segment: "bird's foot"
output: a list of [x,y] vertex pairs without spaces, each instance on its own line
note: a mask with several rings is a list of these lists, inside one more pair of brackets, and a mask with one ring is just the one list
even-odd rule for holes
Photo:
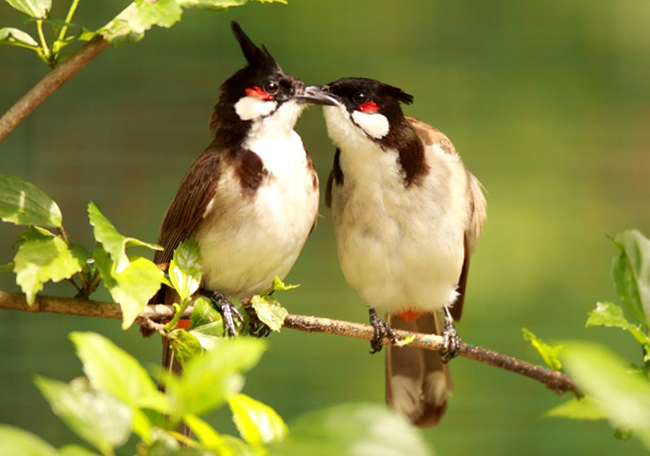
[[270,327],[261,321],[260,320],[254,308],[250,304],[246,304],[243,300],[242,302],[245,310],[249,318],[249,335],[260,338],[267,337],[270,335],[272,331]]
[[234,320],[235,317],[240,324],[244,325],[244,319],[239,311],[226,297],[222,292],[213,292],[212,297],[218,305],[224,321],[224,336],[236,337],[238,333],[237,326]]
[[446,364],[458,355],[458,353],[460,346],[460,339],[454,325],[453,319],[447,307],[444,308],[445,320],[442,334],[443,338],[443,346],[440,353],[442,362]]
[[397,342],[397,337],[394,331],[390,325],[379,317],[374,309],[370,309],[369,312],[370,323],[374,329],[374,337],[370,344],[372,349],[369,353],[373,354],[382,350],[383,346],[383,339],[388,338],[393,342]]

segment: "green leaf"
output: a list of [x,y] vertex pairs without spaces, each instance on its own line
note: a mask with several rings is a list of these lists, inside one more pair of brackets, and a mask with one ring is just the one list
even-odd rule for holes
[[207,298],[201,296],[196,299],[193,304],[193,308],[190,319],[190,328],[193,329],[208,324],[222,321],[222,318],[219,312],[212,306]]
[[431,455],[431,451],[417,429],[406,422],[404,418],[382,406],[377,405],[349,404],[329,408],[307,414],[290,424],[291,432],[282,443],[269,447],[271,454],[287,456],[300,456],[304,455],[317,456],[335,455],[340,456],[364,456],[368,455],[399,456],[407,455],[412,456]]
[[4,265],[0,265],[0,272],[13,272],[15,267],[15,263],[14,262],[10,262],[10,263]]
[[129,266],[121,272],[116,274],[111,272],[114,268],[113,263],[104,249],[96,248],[94,254],[96,265],[105,284],[114,300],[120,305],[123,315],[122,329],[126,329],[131,326],[139,314],[143,312],[147,304],[159,289],[164,280],[164,273],[152,262],[144,258],[138,257],[130,262]]
[[117,16],[98,32],[112,44],[119,44],[127,41],[134,42],[140,41],[144,36],[145,32],[155,25],[168,28],[181,19],[182,9],[176,0],[159,0],[155,2],[144,0],[136,0],[128,6]]
[[627,320],[621,307],[611,302],[599,302],[595,309],[594,309],[588,313],[588,318],[586,323],[586,327],[600,326],[613,327],[617,327],[628,331],[636,327]]
[[33,304],[37,293],[42,290],[43,284],[49,281],[57,282],[71,277],[84,267],[83,259],[75,255],[61,237],[53,235],[46,230],[33,227],[29,227],[22,236],[19,248],[15,258],[14,272],[16,273],[16,281],[26,295],[29,306]]
[[[195,8],[213,10],[217,11],[226,9],[230,7],[241,6],[247,3],[249,0],[178,0],[178,3],[185,8]],[[287,0],[256,0],[262,3],[276,3],[287,4]]]
[[222,405],[226,397],[239,392],[243,386],[244,378],[239,374],[250,369],[258,363],[265,348],[264,342],[258,339],[244,338],[236,339],[221,339],[214,349],[206,352],[203,356],[193,358],[184,367],[186,372],[178,379],[174,379],[169,382],[167,389],[175,406],[172,412],[178,414],[178,418],[188,414],[202,415]]
[[98,390],[106,392],[123,402],[133,407],[148,408],[162,412],[166,411],[167,405],[165,395],[159,391],[143,367],[129,354],[115,345],[109,340],[98,334],[90,332],[74,332],[69,335],[76,348],[77,356],[82,360],[84,372],[94,387]]
[[281,280],[280,280],[278,276],[275,276],[271,287],[271,291],[286,291],[294,289],[300,287],[300,285],[287,285]]
[[630,323],[625,316],[622,308],[615,304],[607,302],[603,303],[598,302],[596,308],[589,313],[586,327],[599,326],[616,327],[627,331],[643,346],[645,353],[645,360],[650,359],[650,339],[642,330],[641,326]]
[[584,342],[565,342],[562,359],[567,371],[575,380],[581,391],[592,397],[615,428],[630,429],[642,440],[648,449],[650,449],[650,381],[647,377],[630,370],[625,361],[605,347],[597,344]]
[[287,426],[280,416],[270,407],[243,394],[237,394],[227,398],[227,400],[233,415],[233,420],[242,438],[248,443],[254,446],[258,446],[275,442],[282,442],[288,431]]
[[270,298],[267,298],[256,294],[251,300],[251,304],[261,322],[265,323],[271,330],[279,332],[281,329],[288,312],[285,308],[280,305],[280,303]]
[[219,345],[220,341],[223,337],[224,329],[223,322],[221,321],[202,326],[190,331],[190,332],[199,342],[203,350],[214,350]]
[[567,401],[545,412],[545,416],[566,418],[580,420],[602,420],[608,418],[592,397],[587,396],[579,399],[575,398]]
[[6,27],[8,28],[0,28],[0,44],[7,44],[14,45],[16,44],[34,47],[38,47],[38,43],[27,33],[18,29],[14,28]]
[[128,406],[105,393],[91,390],[86,378],[81,378],[74,380],[69,384],[40,377],[37,378],[35,383],[52,408],[55,414],[60,417],[72,431],[92,445],[104,454],[111,452],[113,448],[122,446],[128,439],[131,433],[132,411]]
[[206,449],[216,451],[221,456],[232,456],[236,453],[230,450],[219,433],[212,428],[209,424],[195,415],[187,415],[183,417],[185,423],[192,431],[199,441]]
[[36,225],[44,227],[59,228],[62,226],[62,215],[60,210],[56,203],[46,194],[32,184],[24,181],[17,177],[0,175],[0,217],[3,221],[13,223],[19,225]]
[[190,238],[181,242],[174,252],[173,257],[169,267],[169,276],[172,283],[179,295],[182,301],[184,301],[196,292],[200,285],[202,274],[202,260],[198,243],[194,238]]
[[18,428],[0,423],[0,454],[4,456],[57,456],[58,453],[56,449],[36,435]]
[[83,447],[76,445],[67,445],[59,449],[58,455],[61,456],[99,456],[98,454]]
[[41,19],[46,18],[51,8],[51,0],[5,0],[9,5],[18,10],[34,18]]
[[541,356],[546,364],[552,369],[558,371],[562,370],[562,366],[560,361],[559,356],[563,348],[561,345],[552,346],[547,344],[535,336],[532,332],[525,328],[522,329],[523,336],[525,340],[529,341]]
[[619,250],[619,254],[614,260],[612,272],[618,294],[628,313],[636,322],[647,326],[650,314],[650,241],[637,230],[631,230],[617,235],[614,241]]
[[95,204],[91,202],[88,207],[88,212],[90,223],[94,228],[94,235],[97,242],[101,243],[104,249],[109,255],[113,263],[113,267],[112,272],[119,273],[123,271],[129,266],[130,262],[126,252],[126,247],[136,246],[145,247],[155,250],[163,250],[160,246],[153,244],[146,243],[137,239],[123,236],[116,230],[114,226],[99,210]]
[[173,331],[169,334],[170,344],[175,356],[183,367],[191,359],[202,354],[203,350],[202,346],[198,339],[194,335],[187,331],[181,329]]

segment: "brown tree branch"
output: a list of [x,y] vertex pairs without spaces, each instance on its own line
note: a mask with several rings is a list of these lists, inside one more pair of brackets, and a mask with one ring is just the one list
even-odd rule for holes
[[[122,315],[119,305],[114,303],[106,303],[84,299],[38,296],[33,307],[29,307],[23,294],[0,291],[0,308],[34,312],[45,312],[74,315],[121,319]],[[462,342],[459,351],[460,356],[525,376],[543,383],[550,389],[559,394],[569,391],[578,392],[578,389],[572,378],[565,374],[558,372],[483,348]],[[368,340],[372,340],[374,336],[374,329],[367,325],[317,317],[288,314],[284,323],[285,328],[306,332],[316,332]],[[430,350],[439,351],[443,345],[442,336],[395,330],[399,340],[409,340],[408,346]],[[155,332],[161,329],[160,321],[172,318],[175,309],[167,305],[149,305],[137,321]],[[185,311],[184,317],[190,317],[191,307]],[[393,343],[387,339],[383,343],[388,344]]]
[[0,118],[0,142],[22,121],[47,99],[51,95],[60,88],[63,84],[110,45],[103,37],[98,35],[81,48],[65,61],[49,73],[38,83],[31,89],[7,111]]

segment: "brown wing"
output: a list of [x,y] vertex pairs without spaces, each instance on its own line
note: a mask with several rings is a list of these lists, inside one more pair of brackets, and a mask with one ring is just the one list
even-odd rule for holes
[[173,252],[181,242],[194,234],[202,221],[207,207],[214,196],[217,184],[219,180],[223,158],[223,154],[209,147],[197,160],[186,175],[181,184],[176,196],[166,211],[159,233],[158,242],[165,250],[157,251],[154,257],[154,262],[158,264],[170,262]]
[[344,182],[343,173],[340,166],[340,149],[337,148],[335,154],[334,159],[333,168],[329,175],[326,187],[326,195],[325,193],[326,203],[327,207],[332,207],[332,192],[334,180],[339,186]]
[[[471,207],[471,214],[469,224],[464,237],[464,261],[458,285],[458,290],[459,295],[457,300],[451,308],[451,314],[455,321],[459,321],[461,317],[466,288],[471,255],[479,239],[484,222],[486,218],[486,201],[479,182],[471,173],[467,172],[468,185],[467,189]],[[442,150],[449,154],[457,155],[457,153],[451,141],[441,132],[435,128],[413,117],[407,117],[407,119],[425,145],[431,145],[438,144]]]
[[465,233],[464,240],[464,252],[465,257],[459,281],[457,290],[459,294],[457,300],[451,308],[451,314],[455,322],[459,321],[461,317],[464,302],[471,256],[475,248],[481,233],[483,225],[486,219],[486,208],[487,204],[479,182],[471,173],[467,172],[468,178],[468,190],[470,198],[471,210],[469,227]]

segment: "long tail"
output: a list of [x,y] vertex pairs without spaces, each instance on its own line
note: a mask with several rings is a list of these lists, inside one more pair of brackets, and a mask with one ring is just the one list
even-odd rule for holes
[[[388,346],[386,364],[386,400],[391,407],[406,417],[415,425],[422,427],[431,427],[437,424],[446,411],[447,397],[452,388],[448,366],[442,363],[440,356],[437,352],[409,347]],[[408,321],[395,315],[388,315],[388,322],[393,328],[428,334],[441,334],[441,324],[438,314],[426,313],[416,319]]]

